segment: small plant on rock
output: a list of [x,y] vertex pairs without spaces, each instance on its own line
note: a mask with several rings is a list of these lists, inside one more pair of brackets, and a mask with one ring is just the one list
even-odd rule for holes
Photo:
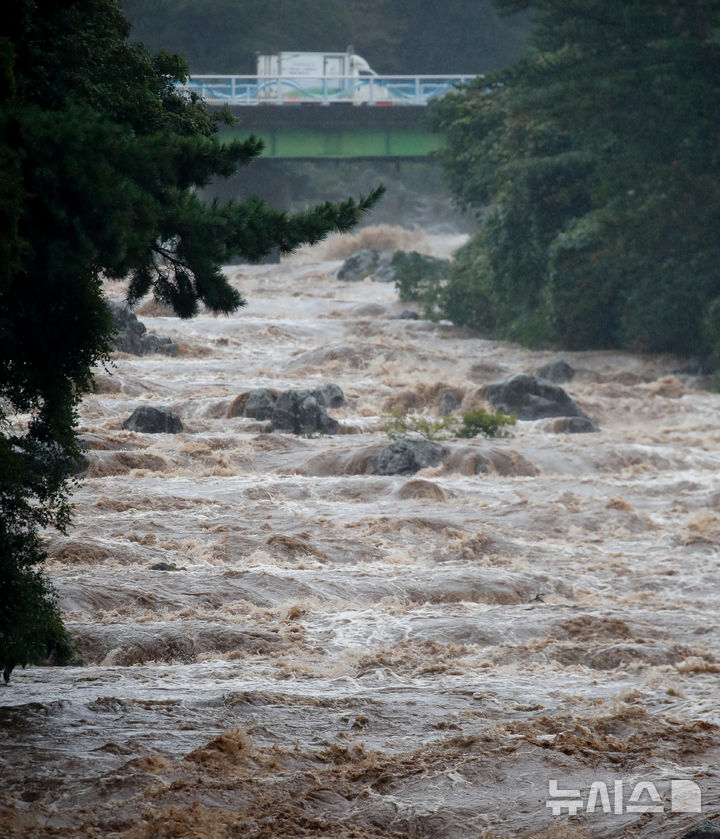
[[403,415],[400,411],[396,410],[385,418],[383,429],[390,439],[415,434],[430,440],[446,439],[451,435],[445,432],[450,430],[457,424],[457,417],[447,416],[437,420],[417,415]]
[[464,413],[459,417],[455,415],[449,415],[437,420],[418,415],[404,414],[397,410],[385,417],[383,429],[391,440],[398,437],[416,435],[431,440],[445,440],[451,437],[469,438],[481,435],[488,437],[509,436],[508,427],[517,423],[515,414],[507,415],[500,411],[490,412],[478,408]]
[[500,411],[489,412],[479,408],[462,414],[462,427],[457,430],[457,437],[468,438],[480,435],[489,437],[508,436],[509,432],[507,426],[515,425],[517,417],[513,414],[507,415]]

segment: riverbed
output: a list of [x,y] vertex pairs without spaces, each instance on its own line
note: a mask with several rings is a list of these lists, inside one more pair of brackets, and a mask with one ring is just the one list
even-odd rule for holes
[[[228,266],[227,275],[249,302],[238,314],[181,321],[149,301],[138,312],[149,330],[179,343],[177,357],[116,355],[79,411],[90,469],[74,495],[75,523],[67,536],[48,534],[50,575],[84,666],[17,669],[0,695],[0,835],[12,837],[473,837],[679,837],[692,823],[720,812],[720,713],[718,709],[720,574],[720,397],[680,359],[611,352],[540,352],[482,338],[450,324],[396,317],[405,309],[391,283],[338,281],[339,251],[326,245],[301,251],[276,265]],[[519,421],[506,438],[443,441],[448,453],[443,463],[407,477],[368,474],[369,456],[389,442],[383,424],[393,408],[436,419],[440,398],[451,390],[461,411],[483,405],[483,386],[562,357],[577,373],[564,387],[601,431],[587,434],[558,434],[552,420]],[[330,410],[342,433],[300,436],[269,431],[265,422],[232,414],[235,399],[253,388],[312,388],[330,382],[342,387],[347,404]],[[179,413],[185,429],[179,434],[139,434],[121,427],[138,405],[163,405]],[[397,233],[403,245],[446,256],[459,244],[458,237]],[[568,798],[552,790],[576,791],[574,807],[552,805]],[[107,284],[108,297],[122,299],[123,284]]]

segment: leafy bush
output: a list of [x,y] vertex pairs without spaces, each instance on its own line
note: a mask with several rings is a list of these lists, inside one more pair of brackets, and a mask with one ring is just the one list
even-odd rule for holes
[[485,334],[494,334],[497,324],[497,310],[494,292],[494,279],[487,253],[479,236],[464,245],[457,253],[441,297],[441,305],[444,315],[455,324],[477,330]]
[[45,558],[44,550],[35,534],[15,532],[10,534],[5,527],[0,534],[0,589],[2,593],[0,600],[0,669],[7,683],[13,669],[19,665],[50,663],[55,665],[79,663],[76,647],[64,625],[58,608],[56,594],[41,572],[40,567]]
[[54,526],[63,532],[69,520],[70,510],[67,496],[71,485],[68,478],[78,450],[69,445],[66,450],[56,444],[45,444],[12,434],[10,423],[3,417],[0,407],[0,445],[0,667],[6,682],[15,666],[47,662],[58,664],[72,663],[76,658],[75,647],[62,623],[54,589],[40,572],[46,555],[38,530],[43,527]]
[[488,437],[505,436],[509,433],[507,427],[516,423],[516,415],[507,415],[499,411],[492,413],[479,408],[465,413],[460,416],[449,415],[437,420],[417,415],[404,415],[399,411],[394,411],[387,417],[383,427],[390,439],[415,434],[430,440],[443,440],[451,437],[470,438],[480,435]]
[[652,3],[632,2],[612,5],[593,0],[569,8],[552,0],[495,0],[501,11],[531,8],[535,27],[527,59],[474,83],[430,107],[431,119],[447,141],[440,155],[457,199],[478,213],[481,229],[457,256],[439,301],[439,314],[491,336],[537,346],[558,344],[572,349],[615,348],[700,355],[720,361],[720,331],[711,304],[720,297],[720,238],[716,230],[720,207],[720,90],[715,69],[720,65],[720,6],[669,0],[660,16]]
[[391,265],[395,272],[395,285],[398,291],[399,299],[405,302],[413,301],[421,304],[424,317],[428,319],[433,319],[438,317],[439,306],[444,286],[446,282],[450,263],[446,260],[440,259],[414,252],[407,253],[399,250],[393,256]]
[[452,428],[457,421],[454,417],[448,415],[439,420],[434,420],[418,415],[404,415],[398,410],[392,412],[386,419],[383,428],[390,439],[415,434],[430,440],[446,439],[451,435],[443,433]]
[[504,436],[509,434],[507,427],[516,423],[516,418],[515,414],[507,415],[500,411],[491,413],[481,409],[476,409],[462,414],[462,426],[457,432],[457,437],[468,438],[481,435],[489,437]]

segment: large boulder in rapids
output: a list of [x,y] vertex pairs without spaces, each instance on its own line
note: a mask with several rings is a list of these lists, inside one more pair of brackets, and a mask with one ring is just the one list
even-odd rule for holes
[[332,383],[327,383],[310,391],[322,407],[329,408],[335,408],[344,405],[346,402],[343,391],[339,385]]
[[575,371],[568,363],[560,359],[539,367],[535,372],[538,377],[557,384],[568,382],[574,377]]
[[267,420],[271,418],[278,394],[266,388],[258,388],[251,391],[248,396],[243,412],[243,416],[253,418],[260,420]]
[[[279,398],[284,397],[278,409],[278,414],[272,426],[280,430],[293,430],[298,426],[304,429],[294,433],[310,433],[314,431],[321,431],[334,434],[338,427],[336,421],[329,417],[324,409],[330,407],[338,407],[346,403],[343,392],[337,384],[327,383],[311,390],[290,390],[281,394],[269,388],[259,388],[252,391],[247,395],[242,416],[263,420],[272,420]],[[320,410],[316,410],[310,402],[304,408],[299,404],[306,400],[308,395],[316,400]],[[294,394],[305,394],[300,402]],[[300,417],[303,411],[305,415]]]
[[178,433],[183,431],[183,426],[178,414],[165,407],[141,406],[134,410],[130,416],[123,423],[123,429],[144,433]]
[[520,373],[504,381],[486,385],[484,395],[494,408],[508,414],[515,414],[519,419],[530,420],[551,417],[582,417],[583,415],[576,404],[560,386],[528,373]]
[[[227,410],[227,417],[241,416],[261,420],[272,420],[274,410],[278,399],[280,395],[278,391],[271,388],[256,388],[237,397]],[[327,383],[313,389],[304,391],[314,397],[321,408],[338,407],[346,403],[342,389],[337,384]],[[294,397],[288,397],[281,405],[281,414],[285,411],[288,405],[292,406]],[[282,417],[278,417],[278,422],[295,427],[295,421],[284,421]],[[333,422],[322,419],[321,423],[329,428]],[[319,431],[324,429],[316,427],[311,430]],[[301,391],[288,391],[288,393],[296,393]],[[289,427],[280,430],[291,430]],[[324,433],[335,433],[330,430]]]
[[280,394],[273,407],[271,421],[273,430],[288,431],[297,434],[308,434],[318,432],[329,434],[335,434],[338,430],[338,422],[330,416],[311,390],[289,390]]
[[424,438],[416,438],[399,437],[374,456],[370,463],[370,471],[375,474],[386,475],[409,475],[429,466],[436,466],[442,461],[445,451],[444,447],[438,443]]
[[113,349],[135,355],[145,355],[159,353],[175,356],[179,351],[177,344],[168,337],[148,334],[145,326],[128,307],[121,303],[107,300],[107,304],[110,310],[115,334],[113,340]]
[[367,249],[360,249],[347,258],[337,273],[337,278],[342,281],[358,282],[370,276],[377,280],[387,282],[392,281],[394,273],[390,267],[393,256],[392,251],[382,251]]

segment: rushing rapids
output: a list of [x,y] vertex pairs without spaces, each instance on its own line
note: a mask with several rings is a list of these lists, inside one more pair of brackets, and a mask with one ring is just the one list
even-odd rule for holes
[[[482,404],[482,386],[559,357],[479,338],[447,324],[392,318],[404,308],[388,283],[340,283],[333,275],[341,263],[329,244],[270,265],[227,268],[250,304],[236,315],[180,321],[148,303],[139,312],[148,329],[179,342],[177,357],[116,355],[112,367],[97,370],[97,390],[82,403],[80,422],[88,447],[89,472],[75,494],[75,525],[66,537],[48,533],[50,575],[85,665],[17,670],[0,695],[0,835],[11,837],[510,837],[678,837],[702,816],[672,804],[673,780],[692,781],[701,792],[704,816],[720,811],[719,647],[720,397],[680,371],[683,360],[604,352],[563,353],[578,374],[565,388],[601,433],[558,435],[551,421],[518,422],[508,438],[448,441],[445,462],[409,477],[367,474],[368,458],[387,442],[382,416],[395,407],[434,416],[443,390],[458,393],[463,409]],[[328,381],[341,385],[348,404],[331,410],[343,434],[306,437],[267,431],[265,422],[227,415],[235,397],[256,387],[315,387]],[[121,428],[135,406],[168,406],[183,418],[182,434],[142,434]],[[582,806],[553,815],[551,786],[580,792]],[[427,237],[413,244],[432,253],[448,253],[458,240]],[[639,812],[631,800],[639,782],[651,784],[640,801],[662,812]],[[121,300],[123,285],[108,285],[108,296]]]

